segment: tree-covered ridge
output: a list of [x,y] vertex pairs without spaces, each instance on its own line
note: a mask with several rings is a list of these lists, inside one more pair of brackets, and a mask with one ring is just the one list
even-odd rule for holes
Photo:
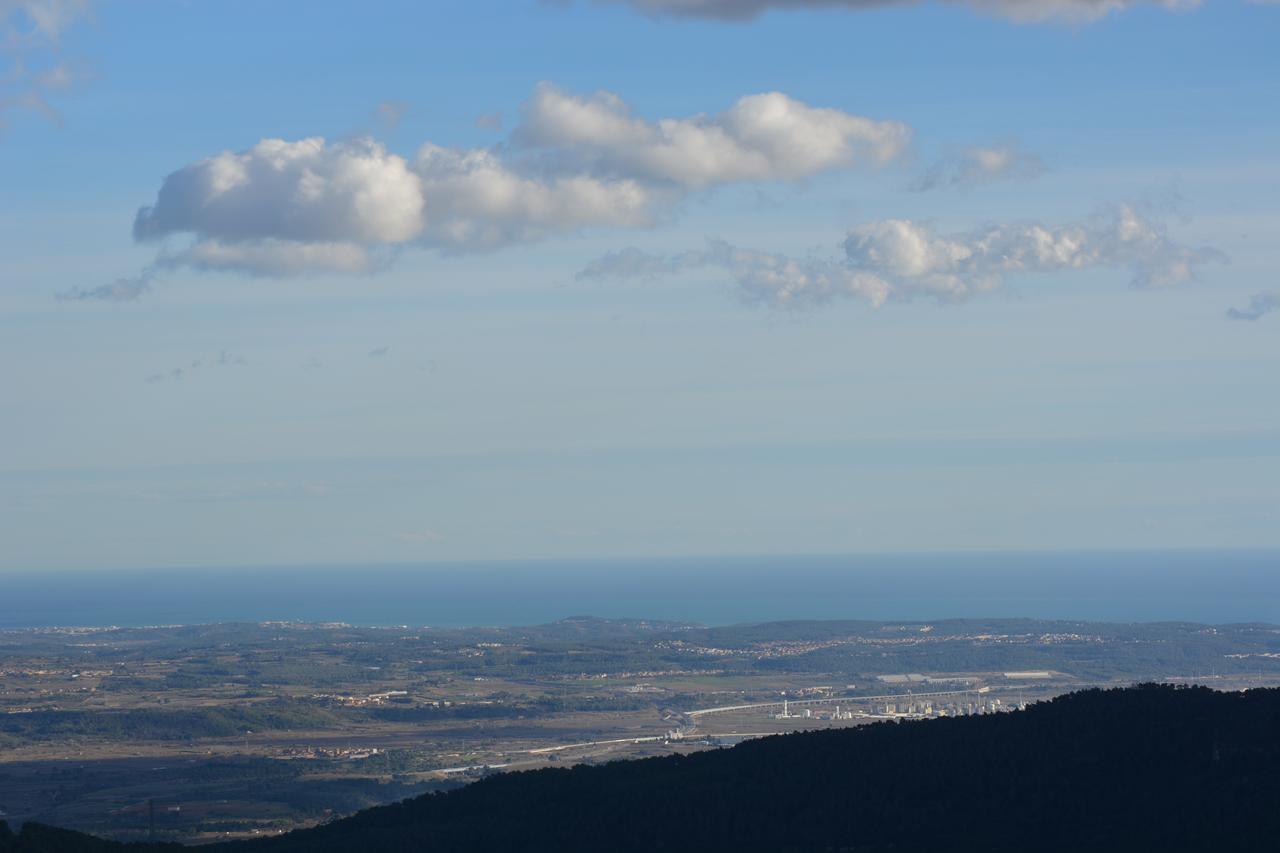
[[[296,851],[703,851],[712,850],[901,852],[910,851],[1246,851],[1274,849],[1280,833],[1280,689],[1221,694],[1207,689],[1147,685],[1133,688],[1083,691],[1033,706],[1023,713],[874,725],[766,738],[725,751],[493,776],[464,788],[369,810],[327,825],[265,841],[227,845],[251,853],[292,853]],[[4,853],[128,849],[37,827],[26,827],[17,838],[0,842]]]

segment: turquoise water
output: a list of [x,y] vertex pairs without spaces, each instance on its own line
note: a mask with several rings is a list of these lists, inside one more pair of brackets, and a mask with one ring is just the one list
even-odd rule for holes
[[667,619],[716,624],[788,619],[937,619],[951,617],[1026,617],[1119,621],[1280,622],[1280,551],[1195,552],[884,555],[462,563],[19,573],[0,574],[0,627],[139,625],[274,620],[337,621],[368,625],[460,626],[537,624],[575,615]]

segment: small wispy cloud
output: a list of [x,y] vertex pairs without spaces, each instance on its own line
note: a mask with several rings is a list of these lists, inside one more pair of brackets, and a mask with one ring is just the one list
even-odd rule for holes
[[234,355],[223,349],[215,361],[217,366],[244,365],[248,363],[243,356]]
[[56,43],[64,31],[89,14],[91,6],[89,0],[0,0],[0,21],[15,37],[30,40],[36,39],[46,42]]
[[61,116],[49,100],[52,93],[67,90],[86,76],[60,58],[59,40],[64,31],[90,14],[89,0],[0,0],[0,57],[7,57],[8,70],[0,66],[0,132],[5,128],[7,113],[24,110],[38,113],[57,125],[62,123]]
[[709,263],[719,246],[728,246],[720,241],[711,241],[708,251],[693,250],[673,255],[663,255],[650,253],[633,246],[606,253],[592,261],[575,275],[576,280],[581,281],[608,278],[623,280],[651,280],[674,274]]
[[173,368],[167,371],[154,373],[147,376],[144,381],[153,384],[169,381],[174,382],[183,381],[195,371],[213,368],[221,368],[243,366],[249,364],[243,356],[224,349],[211,358],[195,358],[185,366]]
[[911,189],[917,191],[964,188],[982,185],[1005,179],[1028,179],[1045,172],[1045,165],[1039,157],[1009,145],[987,147],[966,147],[933,163],[911,184]]
[[481,129],[495,131],[501,131],[504,126],[504,120],[501,112],[493,112],[483,114],[476,118],[474,124],[476,128]]
[[379,103],[375,109],[375,117],[378,123],[387,129],[394,129],[401,123],[407,111],[407,103],[397,100],[387,100]]
[[175,368],[167,372],[160,372],[151,374],[146,377],[145,381],[150,384],[154,384],[167,381],[182,381],[185,377],[185,370],[182,368]]
[[111,282],[94,287],[75,287],[55,294],[56,301],[63,302],[102,301],[107,302],[122,303],[135,301],[151,291],[151,283],[154,278],[154,270],[149,268],[133,278],[118,278]]
[[385,357],[391,351],[391,346],[388,345],[375,348],[369,351],[368,354],[369,358],[376,359]]
[[1243,308],[1229,308],[1226,313],[1227,319],[1243,321],[1255,321],[1269,314],[1280,310],[1280,290],[1260,292],[1252,295],[1247,306]]

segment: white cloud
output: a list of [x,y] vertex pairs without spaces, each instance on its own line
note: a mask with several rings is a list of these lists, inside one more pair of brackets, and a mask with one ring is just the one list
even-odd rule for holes
[[308,273],[329,272],[359,274],[373,272],[378,265],[373,254],[367,246],[346,242],[309,242],[268,238],[235,242],[227,242],[215,238],[199,240],[187,248],[176,251],[163,251],[156,262],[157,267],[168,268],[186,267],[204,271],[229,271],[271,277],[289,277]]
[[1167,286],[1194,279],[1198,265],[1223,259],[1221,254],[1209,248],[1189,248],[1169,239],[1162,224],[1142,216],[1130,206],[1121,205],[1106,215],[1084,223],[1050,226],[1032,223],[989,225],[962,235],[938,236],[928,226],[909,220],[889,219],[853,227],[843,244],[849,265],[881,277],[899,291],[931,293],[951,299],[998,288],[1009,275],[1095,268],[1130,267],[1135,285],[1145,287]]
[[[854,11],[894,6],[918,5],[919,0],[597,0],[601,2],[624,3],[650,14],[738,21],[750,20],[767,11],[827,8]],[[1061,21],[1078,23],[1092,21],[1132,7],[1151,6],[1174,10],[1196,8],[1201,0],[943,0],[943,2],[965,5],[982,12],[1021,22]]]
[[959,301],[1000,288],[1011,276],[1100,268],[1129,268],[1135,285],[1145,287],[1169,286],[1194,279],[1200,265],[1226,259],[1212,248],[1191,248],[1171,240],[1161,225],[1140,215],[1131,207],[1121,205],[1109,214],[1084,223],[1054,226],[1026,223],[987,226],[964,234],[940,236],[925,224],[903,219],[880,220],[855,226],[846,235],[843,258],[793,258],[712,242],[707,249],[670,256],[651,255],[632,248],[604,255],[581,271],[579,278],[650,278],[711,265],[727,270],[748,300],[783,308],[825,304],[838,297],[856,298],[877,307],[888,301],[927,297],[942,301]]
[[920,175],[912,185],[912,189],[919,191],[977,186],[1005,178],[1031,178],[1044,171],[1043,162],[1036,156],[1009,145],[993,146],[973,146],[964,148],[935,162]]
[[398,247],[415,246],[450,252],[487,251],[592,227],[645,228],[693,192],[732,182],[793,180],[860,163],[879,164],[902,152],[910,133],[900,122],[871,120],[832,109],[814,108],[776,92],[743,98],[721,115],[650,121],[639,118],[616,96],[605,92],[582,98],[540,85],[524,109],[524,122],[513,134],[514,143],[487,149],[453,149],[427,142],[408,160],[369,138],[342,141],[265,139],[243,152],[225,151],[184,167],[164,178],[154,204],[137,211],[133,236],[140,241],[164,241],[156,265],[283,276],[322,271],[362,273],[374,270]]
[[552,175],[526,174],[491,151],[449,149],[426,143],[413,162],[427,201],[425,224],[419,238],[423,244],[453,251],[489,250],[593,226],[642,226],[652,222],[653,209],[662,195],[634,180],[601,178],[586,174]]
[[879,277],[834,261],[816,258],[796,259],[781,255],[713,243],[709,255],[710,261],[729,271],[748,301],[780,308],[826,304],[838,297],[860,299],[877,308],[893,295],[892,287]]
[[329,145],[319,137],[292,142],[270,138],[239,154],[227,151],[185,167],[165,178],[155,204],[138,211],[134,226],[135,239],[148,240],[182,232],[230,242],[266,239],[305,242],[397,243],[411,239],[422,229],[424,200],[420,181],[403,158],[387,152],[379,143],[366,139]]
[[187,266],[204,270],[232,270],[264,275],[283,276],[326,270],[349,273],[369,272],[374,266],[369,248],[403,243],[413,239],[422,231],[424,200],[421,181],[405,160],[369,138],[330,144],[319,137],[292,142],[267,138],[243,153],[226,151],[190,165],[166,177],[154,205],[140,209],[134,222],[134,237],[141,241],[156,240],[178,234],[193,234],[196,240],[189,248],[161,253],[159,264],[166,267]]
[[552,148],[596,171],[697,189],[738,181],[793,180],[865,162],[880,164],[900,154],[910,140],[910,130],[900,122],[875,120],[832,109],[811,107],[777,92],[746,96],[721,115],[647,121],[634,116],[629,106],[614,94],[602,91],[588,97],[574,96],[544,83],[525,107],[523,124],[516,131],[515,140],[528,146]]

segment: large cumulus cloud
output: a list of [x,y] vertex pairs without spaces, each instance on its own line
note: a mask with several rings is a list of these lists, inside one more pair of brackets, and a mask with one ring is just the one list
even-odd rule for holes
[[523,124],[515,136],[520,143],[560,150],[595,171],[696,189],[731,182],[797,179],[862,162],[880,164],[902,153],[910,138],[910,130],[900,122],[874,120],[833,109],[812,107],[777,92],[746,96],[722,114],[650,122],[634,116],[628,105],[612,93],[601,92],[589,97],[575,96],[543,84],[526,106]]
[[396,247],[417,246],[451,252],[486,251],[591,227],[635,227],[649,224],[689,194],[732,183],[794,180],[860,164],[879,165],[899,155],[909,142],[910,130],[900,122],[874,120],[833,109],[812,107],[777,92],[745,97],[720,114],[650,121],[636,116],[627,104],[611,92],[579,97],[547,85],[538,86],[509,142],[492,149],[456,149],[425,142],[413,157],[400,156],[370,138],[341,141],[265,139],[243,151],[225,151],[181,168],[164,179],[154,203],[138,211],[133,228],[135,240],[161,243],[157,266],[239,271],[259,275],[290,275],[316,271],[369,272]]
[[401,242],[412,238],[422,227],[423,194],[420,180],[403,158],[387,152],[380,144],[366,139],[329,146],[321,137],[291,142],[269,138],[240,153],[224,152],[178,170],[165,179],[154,205],[139,209],[134,226],[134,239],[147,240],[185,231],[231,241],[265,238],[305,241]]
[[166,265],[185,263],[202,268],[243,269],[272,275],[326,268],[352,272],[369,268],[368,247],[412,240],[422,230],[424,198],[420,178],[403,159],[369,139],[330,145],[318,137],[292,142],[268,139],[243,152],[224,152],[182,168],[165,178],[155,203],[138,211],[133,228],[135,240],[151,241],[186,232],[198,236],[191,248],[161,256]]
[[422,182],[427,203],[426,222],[418,242],[451,251],[489,250],[591,226],[638,226],[650,223],[660,203],[670,196],[637,180],[602,177],[575,169],[562,174],[523,171],[518,163],[510,163],[488,150],[458,150],[427,144],[420,149],[413,165]]

